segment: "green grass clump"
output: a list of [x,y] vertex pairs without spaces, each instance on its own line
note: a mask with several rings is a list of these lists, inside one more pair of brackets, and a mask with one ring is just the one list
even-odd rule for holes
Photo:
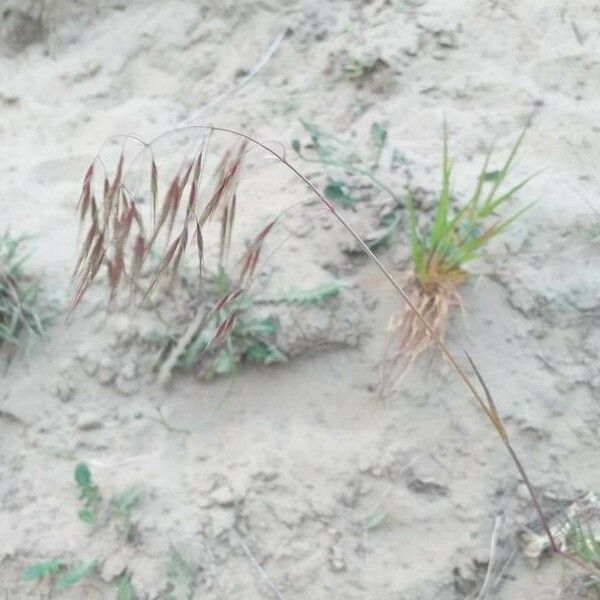
[[424,324],[421,317],[427,321],[438,339],[443,341],[450,309],[462,303],[458,288],[467,277],[466,264],[482,256],[482,252],[487,243],[508,228],[531,204],[504,218],[496,215],[533,176],[528,177],[504,191],[500,188],[509,174],[526,131],[522,132],[501,168],[493,171],[488,169],[493,148],[488,151],[472,195],[461,207],[453,210],[453,198],[451,190],[451,168],[449,156],[447,129],[444,125],[444,142],[442,172],[442,185],[431,222],[424,228],[419,226],[414,202],[409,194],[410,228],[412,267],[407,286],[411,302],[419,312],[420,316],[412,309],[405,309],[392,325],[394,335],[391,339],[382,369],[382,394],[394,389],[419,356],[428,349],[434,341],[434,336]]
[[12,349],[20,347],[27,336],[42,336],[47,317],[40,313],[39,302],[40,285],[27,274],[24,267],[27,257],[25,250],[26,237],[13,237],[8,231],[0,236],[0,346],[4,345]]
[[462,282],[465,276],[464,264],[480,257],[483,247],[493,238],[502,232],[516,219],[532,205],[529,204],[511,216],[503,219],[496,217],[497,211],[503,207],[533,176],[528,177],[505,191],[500,190],[514,164],[517,153],[527,129],[522,132],[501,169],[493,171],[487,171],[493,147],[489,149],[481,170],[472,196],[464,205],[455,212],[451,211],[451,167],[449,158],[447,130],[444,126],[444,142],[441,191],[436,206],[432,223],[425,229],[418,227],[415,208],[411,198],[409,200],[411,239],[411,249],[414,275],[422,286],[431,286],[444,282],[455,284]]

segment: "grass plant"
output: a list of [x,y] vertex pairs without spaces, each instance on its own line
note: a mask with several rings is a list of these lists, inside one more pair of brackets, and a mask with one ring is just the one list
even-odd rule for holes
[[[115,296],[122,282],[136,282],[160,233],[164,234],[166,242],[158,268],[153,271],[150,285],[143,297],[147,296],[158,280],[177,270],[189,242],[195,241],[199,256],[198,265],[202,268],[203,244],[203,226],[219,212],[221,216],[221,235],[230,240],[230,218],[245,148],[249,145],[259,148],[297,176],[315,195],[330,214],[361,248],[406,304],[414,320],[439,348],[486,416],[526,486],[552,551],[587,571],[593,569],[575,555],[564,552],[558,546],[540,504],[535,490],[521,460],[514,449],[495,402],[473,359],[467,355],[472,375],[447,346],[437,325],[409,291],[405,289],[356,231],[333,202],[318,190],[287,157],[248,134],[218,126],[194,126],[186,129],[190,132],[197,132],[202,140],[217,132],[227,133],[241,140],[241,145],[225,154],[219,165],[212,190],[198,203],[198,192],[205,141],[191,161],[185,163],[170,184],[164,198],[159,203],[156,163],[152,160],[148,175],[153,190],[151,203],[155,217],[149,230],[144,227],[135,200],[122,185],[124,156],[120,158],[114,179],[101,172],[99,160],[94,160],[86,172],[79,204],[81,218],[89,217],[91,223],[77,262],[76,275],[77,282],[73,305],[81,301],[102,267],[106,267],[111,298]],[[247,247],[239,263],[239,271],[229,290],[219,298],[208,312],[200,317],[189,338],[180,341],[179,348],[182,352],[200,329],[204,328],[214,315],[245,294],[257,267],[264,241],[277,222],[277,218],[266,223]],[[479,200],[458,220],[468,226],[459,239],[465,239],[466,247],[457,249],[467,258],[478,252],[485,241],[505,228],[506,224],[489,226],[484,233],[469,229],[469,224],[481,225],[481,215],[489,216],[504,203],[503,194],[495,195],[514,159],[521,137],[504,167],[491,183],[493,192]],[[441,234],[445,231],[455,232],[456,217],[449,217],[449,170],[446,151],[442,207],[437,210],[433,228],[436,237],[428,240],[453,240],[452,236]],[[219,324],[208,345],[223,344],[233,329],[237,315],[233,312]],[[444,245],[439,243],[433,247],[424,246],[424,265],[428,264],[427,257],[437,257]],[[101,193],[97,201],[91,182],[98,170],[102,178]],[[454,276],[464,263],[452,258],[450,274]],[[479,181],[482,187],[487,177],[485,166]],[[421,272],[418,260],[415,264],[416,272]],[[430,261],[438,268],[446,264]],[[505,199],[517,191],[516,186]],[[443,256],[453,257],[445,250]],[[177,214],[181,216],[176,227]],[[146,150],[152,145],[144,144]]]
[[[91,472],[86,463],[81,462],[76,465],[74,472],[74,479],[82,506],[78,513],[79,519],[84,523],[96,526],[107,525],[112,517],[120,521],[120,528],[127,543],[132,543],[136,527],[132,521],[132,513],[139,500],[139,492],[134,489],[125,492],[108,503],[105,503],[99,488],[93,481]],[[96,558],[87,561],[78,556],[77,562],[73,565],[60,558],[54,558],[32,563],[26,566],[21,573],[21,581],[38,582],[47,581],[51,590],[62,590],[73,587],[89,575],[97,571],[100,561]],[[115,579],[117,600],[133,600],[134,596],[130,576],[125,572]]]
[[[449,154],[447,129],[444,124],[442,172],[442,185],[431,220],[425,227],[421,227],[413,201],[409,196],[411,264],[406,286],[412,302],[440,338],[444,338],[451,308],[462,304],[459,288],[468,277],[467,264],[482,257],[486,244],[505,230],[532,205],[528,204],[506,218],[498,215],[515,194],[525,186],[532,176],[526,178],[506,189],[502,188],[514,164],[516,156],[527,129],[521,133],[501,168],[493,171],[488,170],[493,148],[489,149],[477,179],[474,191],[467,201],[453,208],[454,201],[451,185],[451,167]],[[384,393],[394,390],[415,361],[436,341],[414,311],[409,308],[402,311],[391,323],[392,337],[382,368],[382,388]]]

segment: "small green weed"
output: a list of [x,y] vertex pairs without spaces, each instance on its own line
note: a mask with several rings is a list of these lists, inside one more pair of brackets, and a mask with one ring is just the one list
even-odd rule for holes
[[79,518],[86,523],[92,524],[96,522],[98,517],[98,512],[102,499],[100,492],[97,486],[93,484],[91,473],[89,469],[85,463],[78,463],[75,469],[74,475],[77,487],[79,491],[79,497],[83,504],[83,508],[78,513]]
[[117,593],[116,600],[135,600],[135,596],[131,582],[131,577],[128,573],[124,573],[117,578]]
[[165,599],[168,600],[193,600],[196,596],[198,590],[199,584],[198,578],[199,574],[199,568],[190,561],[185,558],[173,545],[170,549],[170,560],[167,569],[167,584],[165,592]]
[[127,542],[133,541],[136,527],[132,521],[132,514],[140,499],[140,492],[136,489],[129,490],[109,502],[107,507],[103,505],[103,499],[98,486],[94,484],[89,467],[84,463],[78,463],[75,469],[74,475],[79,494],[79,498],[82,502],[83,506],[78,515],[83,522],[90,524],[98,524],[100,520],[100,512],[104,515],[103,521],[107,521],[115,515],[119,521]]
[[96,570],[97,564],[96,560],[82,563],[64,572],[61,576],[57,578],[56,583],[57,588],[64,589],[73,586],[86,576]]
[[0,346],[5,345],[14,349],[20,347],[24,337],[29,336],[37,337],[42,335],[49,317],[41,312],[39,301],[40,287],[38,283],[25,272],[24,265],[28,256],[25,250],[26,242],[28,238],[24,236],[14,237],[7,231],[0,238]]
[[23,571],[21,575],[21,581],[40,581],[47,577],[53,577],[58,573],[65,568],[65,564],[58,560],[53,559],[44,562],[34,563],[27,566]]
[[[298,138],[292,141],[292,146],[295,152],[306,162],[318,164],[349,174],[357,175],[369,179],[374,185],[388,194],[395,204],[400,204],[400,198],[394,190],[379,179],[376,173],[380,165],[381,157],[388,140],[387,130],[379,123],[375,122],[370,126],[369,149],[366,154],[359,152],[350,140],[341,138],[327,132],[313,123],[306,120],[300,120],[303,126],[310,137],[311,141],[303,146]],[[324,189],[324,193],[328,199],[342,207],[354,209],[360,200],[358,187],[347,181],[330,175]],[[393,156],[393,161],[398,161],[401,155],[396,151]]]
[[595,594],[600,594],[600,575],[598,575],[600,568],[600,539],[594,532],[589,524],[584,524],[578,519],[570,519],[570,529],[568,539],[568,545],[571,553],[584,563],[588,565],[593,572],[580,580],[580,584],[583,588],[595,590]]
[[365,520],[363,526],[363,531],[373,531],[379,529],[389,521],[389,514],[383,510],[379,512],[375,512],[368,516]]
[[[133,541],[135,526],[132,520],[132,513],[139,501],[140,493],[136,490],[130,490],[119,496],[103,508],[103,500],[99,488],[94,484],[89,467],[84,463],[78,463],[75,468],[74,473],[75,480],[83,506],[78,513],[80,520],[86,523],[97,525],[101,522],[106,525],[112,517],[117,516],[121,522],[121,527],[127,542]],[[55,558],[31,564],[25,567],[21,574],[21,581],[37,581],[48,580],[53,589],[64,589],[72,587],[88,575],[96,571],[99,563],[98,559],[82,562],[71,567],[63,560]],[[135,600],[130,575],[125,571],[115,581],[117,588],[117,600]]]
[[346,78],[352,81],[359,81],[368,77],[379,70],[389,67],[388,63],[380,57],[376,56],[371,57],[355,58],[348,61],[343,68],[343,73]]
[[[268,304],[309,305],[321,305],[338,296],[345,283],[333,279],[312,289],[302,290],[294,290],[284,295],[266,300],[257,298],[248,293],[239,296],[215,314],[211,322],[198,335],[193,338],[177,362],[180,368],[190,369],[199,366],[203,377],[209,380],[219,376],[235,374],[242,363],[250,363],[265,365],[286,361],[286,355],[277,347],[275,339],[279,321],[273,315],[257,316],[254,310],[260,305]],[[218,329],[231,320],[235,316],[230,332],[224,343],[211,353],[211,343],[217,336]],[[222,270],[215,298],[223,297],[233,291],[229,278]]]
[[[302,125],[310,136],[311,142],[303,147],[298,139],[292,140],[292,147],[301,158],[307,162],[320,164],[345,174],[349,174],[368,179],[374,185],[390,197],[391,207],[382,216],[377,230],[365,240],[370,249],[375,252],[388,247],[398,229],[401,220],[399,210],[402,205],[400,195],[381,180],[377,174],[381,161],[382,154],[388,142],[388,131],[381,123],[373,122],[370,129],[369,148],[366,153],[359,152],[349,140],[340,138],[329,133],[309,121],[301,120]],[[337,176],[330,175],[323,191],[326,197],[338,206],[355,210],[362,197],[358,185]],[[404,157],[398,149],[394,148],[389,166],[393,171],[404,164]]]
[[132,515],[134,508],[138,505],[140,497],[140,492],[135,489],[127,491],[114,500],[111,503],[114,510],[121,520],[121,527],[127,542],[133,541],[135,534],[135,526],[132,520]]
[[281,301],[294,305],[307,305],[312,304],[321,305],[334,298],[338,297],[345,284],[337,280],[331,280],[312,289],[295,291],[288,293]]

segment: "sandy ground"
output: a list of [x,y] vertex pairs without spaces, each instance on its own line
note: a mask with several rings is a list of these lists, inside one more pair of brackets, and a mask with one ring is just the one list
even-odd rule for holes
[[[594,0],[527,2],[507,0],[399,1],[186,0],[48,2],[40,14],[37,3],[3,1],[0,13],[0,228],[33,235],[31,265],[41,274],[49,297],[66,306],[79,229],[73,210],[84,169],[108,135],[132,132],[146,139],[190,121],[236,127],[285,144],[302,134],[298,118],[313,119],[331,131],[364,135],[373,121],[386,123],[390,140],[383,162],[388,165],[393,146],[404,154],[408,166],[397,173],[383,166],[379,176],[398,191],[408,182],[431,193],[439,187],[442,117],[450,124],[456,193],[470,190],[488,144],[496,137],[499,151],[508,149],[531,114],[534,118],[514,177],[544,169],[519,197],[538,204],[493,245],[492,257],[472,267],[478,275],[464,288],[466,316],[453,318],[448,337],[453,348],[467,348],[478,360],[516,444],[546,502],[598,489],[600,369],[600,283],[598,225],[587,201],[600,210],[597,166],[600,162],[600,12]],[[18,580],[26,564],[55,557],[72,564],[97,558],[99,572],[55,598],[115,598],[115,577],[129,572],[137,598],[242,598],[415,600],[469,598],[485,575],[494,522],[500,523],[492,573],[504,575],[486,597],[556,599],[571,574],[557,559],[546,559],[537,570],[524,563],[516,544],[517,529],[533,518],[530,502],[512,465],[455,375],[438,361],[420,363],[384,406],[372,394],[388,316],[399,306],[393,291],[372,268],[343,255],[352,242],[316,210],[293,216],[291,246],[273,259],[292,266],[288,282],[306,288],[335,274],[350,284],[336,307],[346,330],[333,349],[309,352],[283,365],[246,370],[233,382],[204,383],[180,374],[167,389],[138,376],[140,355],[125,349],[123,315],[103,313],[104,290],[95,288],[68,323],[59,317],[43,342],[13,364],[0,382],[0,598],[45,598],[50,589]],[[72,469],[85,460],[105,498],[117,497],[133,486],[141,491],[134,512],[135,538],[128,544],[116,524],[94,528],[80,521]],[[261,193],[293,203],[309,194],[286,173],[271,167],[249,176]],[[267,65],[244,87],[218,103],[202,107],[237,84],[282,30],[288,32]],[[367,233],[374,225],[384,197],[375,195],[373,201],[348,217]],[[379,60],[380,70],[358,82],[344,77],[344,66],[355,60]],[[405,226],[396,246],[381,256],[397,272],[407,263]],[[190,431],[182,434],[157,421],[157,407],[170,425]],[[298,164],[322,184],[324,171]]]

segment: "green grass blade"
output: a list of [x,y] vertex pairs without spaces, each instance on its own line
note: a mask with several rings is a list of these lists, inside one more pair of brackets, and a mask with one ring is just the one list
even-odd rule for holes
[[474,211],[476,211],[480,200],[484,181],[487,170],[495,144],[495,142],[490,145],[488,150],[478,178],[478,182],[472,197],[468,204],[472,206]]
[[496,208],[508,200],[518,191],[541,172],[541,170],[534,173],[526,178],[506,192],[485,205],[485,207],[480,210],[479,215],[482,218],[489,216]]
[[504,180],[515,158],[519,148],[528,130],[529,126],[528,124],[520,134],[516,142],[513,146],[506,161],[492,187],[483,206],[487,206],[491,202],[492,202],[499,187]]
[[457,254],[453,262],[459,265],[472,260],[478,257],[476,251],[507,228],[511,224],[534,205],[535,200],[510,217],[497,223],[475,239],[461,245]]
[[436,249],[444,237],[447,232],[447,226],[450,197],[450,179],[451,169],[449,165],[448,138],[446,122],[444,120],[444,134],[442,186],[436,209],[433,227],[430,233],[430,242],[432,249]]

